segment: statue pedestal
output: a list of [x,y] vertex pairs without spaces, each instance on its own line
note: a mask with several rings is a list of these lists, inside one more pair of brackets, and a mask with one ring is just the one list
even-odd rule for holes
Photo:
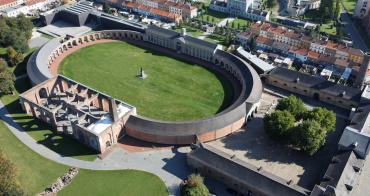
[[143,79],[147,78],[147,73],[146,75],[143,69],[143,68],[140,69],[140,74],[138,76],[139,78],[143,80]]

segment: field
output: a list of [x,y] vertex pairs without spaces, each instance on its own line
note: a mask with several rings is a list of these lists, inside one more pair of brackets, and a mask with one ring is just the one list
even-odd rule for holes
[[[135,106],[139,115],[160,120],[169,120],[173,121],[190,120],[208,117],[213,115],[225,107],[232,97],[231,84],[221,77],[198,65],[193,65],[153,52],[134,46],[124,42],[115,42],[109,43],[99,44],[83,48],[68,56],[61,62],[59,73],[60,73],[75,80]],[[148,77],[142,80],[137,77],[141,68],[143,68]]]
[[349,13],[353,13],[357,2],[356,0],[342,0],[342,5],[343,5],[345,10]]
[[[0,149],[5,155],[10,160],[14,163],[17,170],[17,179],[25,191],[26,195],[35,195],[43,190],[67,171],[69,167],[57,163],[44,158],[30,149],[15,137],[3,123],[1,115],[0,122]],[[103,190],[107,187],[116,195],[127,195],[131,192],[140,195],[166,195],[165,186],[163,182],[157,177],[151,174],[144,172],[128,170],[108,171],[99,171],[81,170],[81,176],[77,177],[76,183],[72,183],[68,190],[66,190],[66,195],[81,195],[80,191],[90,190],[95,191],[93,195],[102,193],[97,190]],[[7,95],[1,96],[1,100],[4,104],[14,120],[34,139],[38,142],[64,156],[76,158],[83,160],[91,161],[96,158],[94,152],[71,138],[55,134],[42,123],[35,120],[21,111],[18,98],[18,94],[30,88],[30,84],[27,78],[23,77],[16,80],[16,92],[12,95]],[[26,73],[25,62],[10,70],[17,76],[21,76]],[[93,180],[102,180],[110,185],[103,183],[94,183],[86,184],[87,181],[92,182],[97,182]],[[81,179],[86,183],[80,186],[78,179]],[[122,188],[122,182],[129,186]],[[145,187],[150,188],[139,190],[139,187]],[[135,185],[129,184],[135,181]],[[46,141],[45,135],[49,136]],[[89,178],[94,176],[94,179]]]
[[76,195],[77,192],[79,196],[80,195],[122,195],[129,196],[148,195],[163,196],[168,195],[166,188],[162,181],[156,176],[152,174],[145,172],[133,170],[107,171],[80,170],[78,175],[73,180],[71,184],[61,191],[58,195],[63,196]]

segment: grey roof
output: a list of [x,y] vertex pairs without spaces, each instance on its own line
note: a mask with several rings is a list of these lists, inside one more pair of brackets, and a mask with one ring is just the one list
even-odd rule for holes
[[335,188],[335,192],[339,195],[350,195],[351,190],[357,183],[359,175],[359,171],[363,168],[364,160],[356,156],[355,152],[351,151],[340,151],[333,157],[331,162],[326,171],[320,184],[320,186],[326,189],[330,186]]
[[286,81],[291,82],[296,82],[298,78],[299,80],[299,84],[306,87],[322,91],[326,93],[330,94],[334,96],[341,96],[346,99],[358,102],[360,100],[361,96],[361,90],[359,89],[334,83],[326,80],[326,79],[319,77],[313,76],[303,73],[295,71],[280,67],[277,67],[270,72],[270,75],[274,76]]
[[242,57],[253,64],[251,65],[261,73],[266,73],[270,71],[276,67],[262,60],[256,56],[246,51],[241,47],[240,46],[237,50],[238,54],[242,56]]
[[34,52],[28,61],[27,66],[27,73],[29,77],[33,84],[37,84],[52,77],[52,75],[48,67],[48,62],[49,56],[53,51],[55,49],[60,45],[60,40],[59,38],[55,38],[45,43],[41,48]]
[[182,39],[182,41],[189,42],[198,45],[208,47],[214,50],[217,48],[217,44],[216,44],[199,39],[188,35],[182,36],[181,35],[181,34],[175,31],[169,29],[165,29],[154,25],[149,25],[148,28],[148,30],[153,31],[155,31],[165,37],[171,39],[176,39],[174,38]]
[[186,35],[185,37],[184,35],[185,41],[189,42],[202,46],[208,47],[214,50],[215,49],[217,48],[217,44],[216,44],[206,41],[196,38],[195,38],[191,36]]
[[[296,195],[308,195],[309,191],[295,184],[289,184],[286,180],[275,175],[262,169],[259,169],[255,166],[230,155],[211,146],[206,144],[202,144],[203,147],[197,149],[188,154],[188,159],[194,158],[197,160],[201,160],[204,164],[204,166],[209,167],[221,173],[225,176],[236,179],[241,183],[260,191],[265,195],[279,195],[283,196]],[[224,180],[228,180],[227,178]]]
[[370,134],[370,105],[365,105],[367,106],[362,106],[356,109],[355,113],[354,113],[353,117],[349,126],[350,127],[359,131],[360,132]]
[[180,34],[180,33],[167,29],[162,28],[154,25],[149,25],[147,29],[148,30],[152,31],[156,31],[156,32],[161,34],[161,35],[166,37],[167,38],[174,38],[179,36]]
[[78,3],[64,9],[65,11],[70,12],[76,14],[80,14],[88,12],[92,12],[90,11],[94,10],[94,7],[85,3],[81,2],[82,3]]

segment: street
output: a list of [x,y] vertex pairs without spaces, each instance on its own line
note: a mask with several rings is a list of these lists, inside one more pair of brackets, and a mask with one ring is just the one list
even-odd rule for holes
[[340,16],[341,21],[344,23],[344,30],[350,37],[353,42],[353,46],[356,48],[358,48],[365,52],[366,51],[368,51],[368,47],[367,46],[363,40],[361,36],[357,30],[350,17],[343,9],[342,12]]

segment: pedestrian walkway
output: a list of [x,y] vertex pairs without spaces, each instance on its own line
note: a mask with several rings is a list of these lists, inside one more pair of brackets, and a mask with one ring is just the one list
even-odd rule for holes
[[79,160],[69,157],[64,157],[57,153],[38,143],[21,128],[10,116],[10,115],[4,106],[0,101],[0,118],[13,134],[28,147],[37,153],[46,158],[55,162],[72,167],[76,167],[84,169],[99,170],[133,169],[146,171],[157,175],[164,181],[169,191],[170,195],[179,195],[179,185],[184,178],[190,173],[187,168],[186,163],[186,153],[190,151],[189,147],[166,149],[156,151],[132,153],[129,153],[121,148],[116,148],[106,157],[102,160],[98,159],[92,162]]

